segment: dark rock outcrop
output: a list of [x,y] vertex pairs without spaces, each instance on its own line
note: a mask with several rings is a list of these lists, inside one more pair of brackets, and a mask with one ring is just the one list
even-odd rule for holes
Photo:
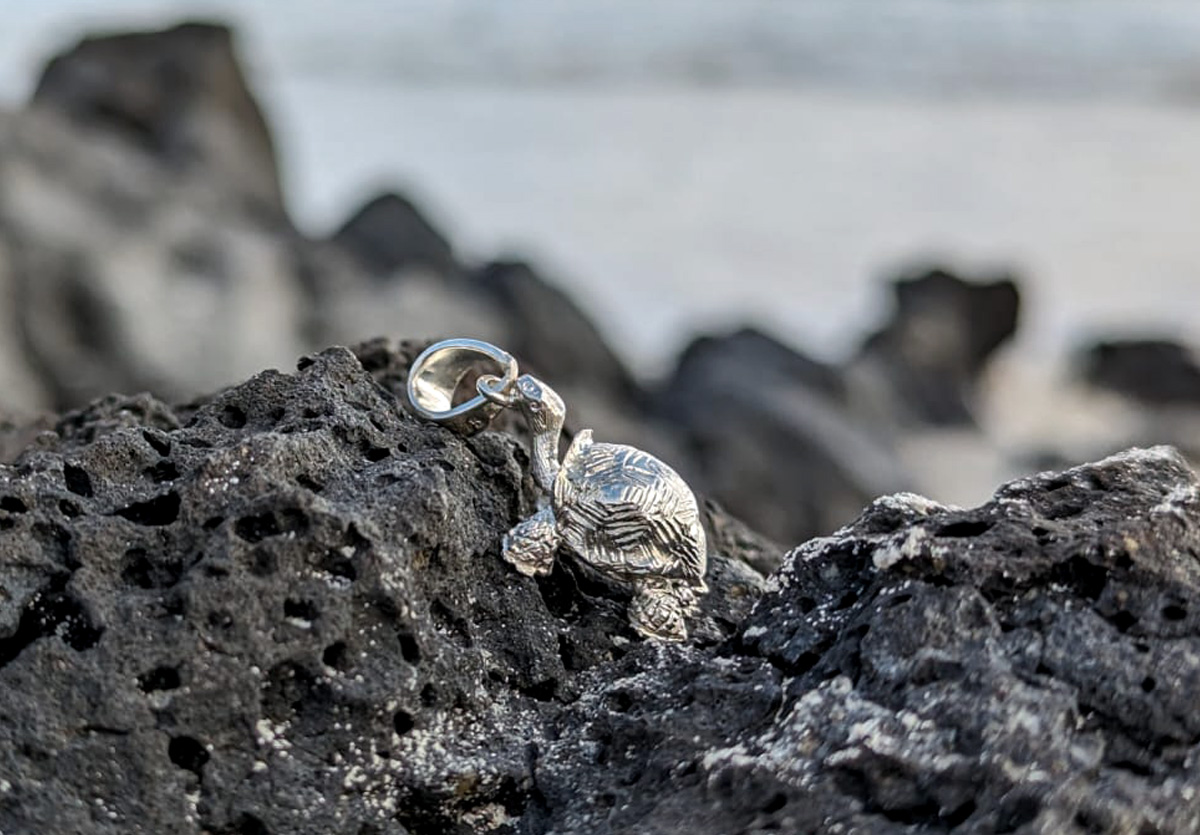
[[387,192],[374,197],[357,210],[333,235],[332,242],[352,255],[366,271],[382,279],[402,270],[427,269],[443,275],[454,273],[459,269],[450,243],[409,199],[394,192]]
[[1200,824],[1200,724],[1192,702],[1200,677],[1200,496],[1194,474],[1169,450],[1134,451],[1087,467],[1012,483],[977,510],[952,510],[906,494],[878,500],[850,527],[794,550],[768,584],[740,558],[758,559],[752,537],[708,507],[713,545],[743,553],[710,554],[710,587],[686,646],[639,641],[625,622],[628,593],[568,558],[540,581],[519,576],[498,557],[499,536],[534,505],[525,452],[513,435],[491,431],[467,440],[404,415],[391,390],[412,350],[373,345],[356,356],[339,348],[305,359],[293,375],[270,372],[186,407],[171,408],[151,398],[108,398],[62,418],[0,475],[0,830],[47,833],[536,833],[810,831],[911,832],[1193,832]]
[[230,30],[220,25],[184,24],[170,29],[87,38],[49,63],[26,110],[0,114],[0,282],[11,345],[5,345],[5,376],[19,382],[0,393],[0,407],[19,412],[71,407],[109,391],[151,390],[168,399],[192,396],[326,343],[326,323],[313,315],[334,291],[366,281],[347,260],[298,234],[286,216],[270,133],[241,71]]
[[904,443],[929,432],[950,429],[977,431],[974,416],[977,385],[990,357],[1016,330],[1020,294],[1011,279],[971,282],[938,268],[897,278],[893,287],[897,307],[889,323],[866,339],[857,355],[841,366],[819,362],[752,327],[721,337],[701,336],[685,349],[672,375],[651,397],[651,411],[672,426],[694,464],[691,474],[735,513],[776,540],[794,542],[827,532],[849,521],[867,501],[878,495],[912,488],[926,478],[934,488],[949,480]]
[[[536,806],[535,761],[553,716],[580,694],[586,672],[641,646],[625,619],[629,593],[569,562],[536,583],[511,571],[499,558],[500,535],[534,506],[524,452],[512,436],[489,432],[467,441],[407,416],[349,351],[337,348],[305,360],[294,376],[268,372],[203,402],[173,409],[149,397],[105,399],[64,418],[3,472],[0,513],[0,832],[336,832],[469,831]],[[701,646],[727,639],[762,588],[761,576],[742,562],[714,554],[708,580],[715,590],[691,626]],[[718,510],[707,514],[727,531]]]
[[[990,503],[970,511],[941,507],[912,495],[877,500],[852,527],[793,551],[747,622],[739,646],[788,676],[780,719],[710,761],[733,778],[774,780],[803,790],[779,789],[801,827],[817,823],[803,799],[838,790],[850,801],[840,810],[824,804],[823,828],[833,823],[901,831],[1026,832],[1190,832],[1200,826],[1200,719],[1190,705],[1200,674],[1200,499],[1195,476],[1177,454],[1166,448],[1133,451],[1073,470],[1016,481],[1001,488]],[[803,762],[780,758],[793,751],[812,752]]]
[[273,141],[261,110],[244,77],[236,54],[233,34],[227,26],[209,23],[186,23],[162,31],[125,33],[88,37],[47,63],[32,99],[33,106],[61,113],[77,125],[114,134],[175,169],[194,172],[200,169],[226,187],[280,213],[284,207]]
[[1200,363],[1191,349],[1177,342],[1163,339],[1100,341],[1082,351],[1078,363],[1081,376],[1088,384],[1123,395],[1148,406],[1200,406]]
[[514,354],[527,360],[535,373],[595,392],[619,406],[630,403],[636,396],[637,388],[628,371],[601,334],[598,328],[568,295],[548,281],[529,264],[521,261],[496,261],[484,265],[474,273],[473,280],[480,293],[498,307],[509,330],[506,344]]
[[859,377],[874,377],[893,418],[912,423],[938,425],[971,425],[974,421],[973,410],[974,390],[983,369],[993,353],[1015,333],[1021,300],[1015,282],[1007,276],[985,281],[966,280],[946,270],[935,268],[900,277],[894,282],[895,310],[892,320],[866,341],[851,368]]
[[241,70],[229,29],[213,24],[186,24],[169,29],[87,38],[49,63],[27,109],[0,115],[0,331],[0,411],[25,413],[73,407],[111,391],[149,390],[168,400],[186,399],[323,345],[355,342],[385,332],[428,338],[465,334],[503,344],[534,368],[575,385],[588,396],[573,396],[590,422],[600,428],[619,422],[626,438],[645,434],[636,412],[637,386],[592,322],[571,300],[524,263],[497,262],[478,269],[458,264],[452,243],[407,198],[385,193],[362,207],[328,240],[309,239],[290,223],[282,197],[270,133]]
[[1099,439],[1105,452],[1134,445],[1165,443],[1178,449],[1193,463],[1200,461],[1200,363],[1193,348],[1181,342],[1165,338],[1100,340],[1078,351],[1071,366],[1075,382],[1084,384],[1073,389],[1093,415],[1102,415],[1105,433]]
[[670,380],[654,395],[654,412],[683,440],[697,480],[734,513],[779,542],[797,542],[847,523],[873,497],[910,487],[909,480],[878,427],[854,412],[840,370],[811,360],[759,331],[746,329],[728,336],[699,338],[685,350]]
[[56,112],[33,110],[0,115],[0,256],[5,298],[12,303],[0,311],[13,344],[6,361],[23,365],[42,391],[26,387],[0,393],[0,405],[14,409],[73,406],[109,391],[149,389],[171,398],[191,396],[304,352],[311,342],[307,329],[313,292],[299,276],[318,272],[312,249],[282,219],[264,216],[237,193],[202,171],[180,172],[104,130],[73,125]]

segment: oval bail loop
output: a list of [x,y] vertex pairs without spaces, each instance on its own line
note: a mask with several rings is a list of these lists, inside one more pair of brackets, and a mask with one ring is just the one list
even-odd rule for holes
[[[496,346],[480,340],[457,338],[435,343],[422,352],[412,364],[407,381],[407,394],[412,409],[418,416],[447,426],[464,435],[473,434],[485,428],[508,403],[507,392],[515,383],[518,373],[517,363],[511,355]],[[478,375],[475,385],[476,395],[456,405],[453,398],[466,377],[473,373]]]

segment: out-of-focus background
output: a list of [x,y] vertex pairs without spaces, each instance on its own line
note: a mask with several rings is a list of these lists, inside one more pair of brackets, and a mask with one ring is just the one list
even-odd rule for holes
[[[483,336],[515,350],[565,392],[576,423],[653,449],[766,533],[788,541],[830,529],[879,492],[909,488],[962,504],[981,500],[999,479],[1139,443],[1163,441],[1200,451],[1200,371],[1189,349],[1200,315],[1200,5],[1136,0],[598,0],[583,5],[534,0],[152,2],[8,0],[0,29],[0,304],[0,405],[15,416],[77,406],[107,391],[147,389],[169,399],[190,397],[330,343],[389,337]],[[89,34],[157,32],[79,42]]]

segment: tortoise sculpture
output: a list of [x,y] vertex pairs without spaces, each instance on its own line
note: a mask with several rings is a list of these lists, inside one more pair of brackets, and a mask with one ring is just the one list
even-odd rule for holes
[[517,379],[513,401],[526,417],[533,433],[532,476],[550,499],[549,504],[511,530],[503,540],[504,558],[526,575],[550,573],[558,545],[563,542],[586,563],[601,572],[632,581],[637,592],[630,609],[631,623],[643,635],[664,639],[685,639],[684,616],[695,606],[697,594],[705,592],[706,544],[695,498],[683,480],[661,460],[631,446],[593,442],[591,429],[578,432],[560,465],[556,456],[566,411],[562,399],[546,385],[528,374]]
[[[468,432],[480,427],[478,412],[513,406],[523,413],[532,433],[531,475],[546,496],[538,512],[515,526],[503,539],[503,557],[528,577],[551,572],[558,547],[564,544],[594,570],[632,583],[636,592],[629,611],[631,625],[646,637],[679,641],[687,637],[685,618],[696,606],[698,595],[705,593],[706,541],[694,495],[679,475],[655,457],[631,446],[593,442],[591,429],[578,432],[560,464],[557,454],[566,412],[562,399],[547,385],[529,374],[517,376],[513,359],[493,346],[471,340],[449,340],[431,347],[414,363],[409,380],[409,395],[419,414],[448,423],[455,421]],[[478,378],[476,399],[449,410],[453,392],[467,372],[465,362],[438,361],[437,353],[455,350],[480,353],[502,364],[503,375],[486,374]]]

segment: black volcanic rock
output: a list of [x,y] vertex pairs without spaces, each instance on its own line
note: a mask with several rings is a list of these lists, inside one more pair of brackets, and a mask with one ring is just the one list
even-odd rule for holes
[[1113,391],[1150,406],[1182,405],[1194,407],[1200,404],[1200,366],[1192,349],[1177,342],[1163,339],[1100,341],[1082,351],[1079,364],[1082,378],[1092,385]]
[[804,356],[757,330],[745,329],[727,336],[698,338],[684,351],[672,376],[652,397],[654,413],[682,439],[691,457],[696,476],[706,490],[738,516],[778,542],[795,542],[830,531],[850,520],[872,497],[910,487],[900,462],[876,427],[854,412],[841,371]]
[[902,421],[940,426],[973,424],[974,387],[990,356],[1016,332],[1021,297],[1014,281],[1006,276],[984,281],[967,280],[944,269],[934,268],[903,276],[894,282],[895,311],[891,320],[879,331],[867,339],[851,368],[860,378],[875,377],[877,387],[886,391],[892,417]]
[[681,355],[676,372],[682,376],[703,376],[712,362],[740,367],[742,373],[749,376],[757,374],[770,377],[794,387],[802,387],[843,404],[847,398],[846,383],[839,369],[806,356],[772,336],[756,328],[746,327],[724,336],[710,336],[700,337],[687,346]]
[[897,495],[875,502],[853,526],[794,550],[742,627],[740,638],[713,654],[686,647],[641,647],[603,672],[592,671],[590,688],[561,715],[537,775],[547,808],[537,832],[868,832],[1191,833],[1200,825],[1200,720],[1191,706],[1200,675],[1200,562],[1196,555],[1200,504],[1195,477],[1174,453],[1161,449],[1133,452],[1059,474],[1049,474],[1003,486],[991,503],[970,512],[942,507],[915,496]]
[[564,555],[548,578],[520,577],[499,558],[500,535],[535,506],[524,447],[510,434],[489,431],[468,440],[406,416],[391,391],[416,346],[369,345],[356,355],[338,348],[304,359],[297,374],[268,373],[191,405],[171,408],[149,397],[110,397],[63,417],[0,475],[0,832],[43,833],[535,833],[820,831],[887,832],[1188,833],[1200,827],[1200,723],[1193,702],[1200,679],[1200,496],[1195,477],[1170,450],[1135,451],[1070,471],[1010,483],[982,508],[957,511],[905,494],[878,500],[852,526],[794,550],[767,585],[741,559],[762,557],[747,535],[706,507],[714,547],[749,551],[710,555],[710,587],[686,645],[640,641],[625,621],[629,593]]
[[283,204],[274,145],[263,114],[243,75],[230,29],[222,24],[184,23],[161,31],[134,32],[88,37],[47,63],[32,98],[33,106],[60,112],[77,124],[112,133],[179,170],[203,170],[230,189],[281,212]]
[[[719,756],[708,780],[778,780],[784,806],[804,826],[813,820],[811,798],[842,791],[848,800],[841,810],[828,806],[822,827],[837,821],[851,828],[980,832],[1193,832],[1200,824],[1200,718],[1191,705],[1200,674],[1200,499],[1195,476],[1173,450],[1136,450],[1072,470],[1016,481],[1001,488],[991,503],[970,511],[941,507],[911,495],[877,500],[851,528],[793,551],[743,629],[740,646],[789,677],[778,720]],[[810,755],[786,761],[784,755],[798,750]]]
[[[173,409],[149,397],[105,399],[64,418],[4,471],[0,503],[0,832],[337,832],[470,831],[462,822],[521,814],[535,799],[533,767],[550,718],[581,691],[584,673],[641,645],[625,620],[629,591],[591,575],[569,559],[540,582],[520,577],[499,559],[500,535],[534,507],[524,451],[510,434],[486,433],[468,441],[407,416],[348,350],[335,349],[305,360],[294,376],[268,372],[196,405]],[[714,554],[704,609],[691,626],[700,645],[726,638],[761,590],[761,576],[742,563]]]
[[529,369],[556,378],[587,423],[630,439],[647,434],[638,409],[639,389],[597,328],[570,298],[523,263],[497,262],[475,269],[458,264],[451,244],[409,199],[389,192],[370,200],[328,240],[310,239],[291,223],[282,200],[271,136],[244,76],[229,28],[196,22],[167,29],[89,37],[49,62],[28,108],[0,114],[0,326],[0,412],[24,414],[75,407],[110,391],[151,391],[169,401],[192,397],[323,345],[350,344],[387,332],[425,338],[467,335],[496,342],[520,356]]
[[[18,410],[73,407],[108,392],[150,390],[169,398],[193,396],[301,354],[315,341],[310,331],[312,313],[332,290],[361,278],[348,266],[324,258],[277,213],[269,213],[206,167],[179,170],[106,130],[76,124],[49,108],[38,108],[10,114],[0,111],[0,295],[5,299],[6,363],[23,364],[39,385],[6,387],[0,395],[0,406]],[[24,376],[4,371],[6,381]]]
[[458,269],[450,242],[409,199],[393,192],[387,192],[374,197],[357,210],[333,235],[332,242],[352,254],[365,270],[380,278],[386,278],[401,270],[424,267],[442,275],[455,273]]

